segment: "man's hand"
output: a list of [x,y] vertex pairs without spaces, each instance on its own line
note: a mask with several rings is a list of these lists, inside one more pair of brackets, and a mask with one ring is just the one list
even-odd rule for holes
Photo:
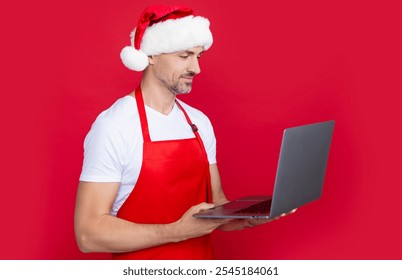
[[199,204],[192,207],[184,213],[184,214],[177,222],[173,223],[175,232],[178,238],[179,237],[177,241],[180,241],[201,236],[208,234],[215,230],[215,229],[232,221],[231,219],[198,219],[193,217],[193,215],[203,210],[206,210],[214,207],[216,205],[205,203],[206,202]]
[[293,209],[293,210],[276,217],[271,218],[267,219],[237,219],[231,220],[227,223],[222,225],[219,229],[223,231],[229,231],[240,230],[264,224],[278,219],[293,213],[298,209]]

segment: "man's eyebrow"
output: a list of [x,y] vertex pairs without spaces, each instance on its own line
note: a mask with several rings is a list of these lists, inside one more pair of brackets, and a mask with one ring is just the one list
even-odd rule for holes
[[[194,51],[186,50],[185,52],[190,55],[194,55],[196,53]],[[201,51],[198,55],[199,56],[203,54],[204,52],[205,51]]]

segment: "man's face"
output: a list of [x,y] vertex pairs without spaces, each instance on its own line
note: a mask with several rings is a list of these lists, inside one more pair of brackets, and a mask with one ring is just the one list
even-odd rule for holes
[[200,73],[199,60],[203,52],[203,47],[195,47],[186,50],[173,53],[157,55],[151,58],[152,70],[154,76],[161,84],[174,94],[182,94],[191,92],[193,79],[196,74]]

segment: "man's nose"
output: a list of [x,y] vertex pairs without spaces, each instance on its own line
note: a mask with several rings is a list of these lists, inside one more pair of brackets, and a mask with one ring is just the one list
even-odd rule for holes
[[189,69],[188,69],[189,71],[194,73],[195,74],[199,74],[201,71],[199,64],[199,58],[195,56],[191,59],[191,63]]

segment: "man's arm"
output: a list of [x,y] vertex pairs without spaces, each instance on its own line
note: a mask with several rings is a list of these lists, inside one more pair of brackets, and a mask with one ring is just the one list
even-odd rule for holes
[[[279,218],[295,212],[296,208],[288,213],[282,214],[281,216],[268,219],[235,219],[231,220],[227,223],[223,224],[220,228],[222,231],[228,231],[241,230],[247,228],[252,227],[270,222]],[[223,191],[222,187],[218,168],[216,164],[210,164],[211,183],[212,187],[213,201],[214,205],[220,205],[230,201],[226,197]]]
[[210,167],[211,184],[212,192],[213,204],[218,206],[223,204],[229,202],[229,201],[226,197],[222,188],[220,176],[217,164],[211,164]]
[[119,188],[119,183],[102,183],[80,182],[78,188],[74,220],[75,231],[77,243],[81,251],[86,252],[126,252],[138,250],[172,242],[176,242],[208,234],[218,227],[227,222],[227,221],[196,219],[191,216],[203,209],[207,209],[213,207],[211,204],[203,203],[193,206],[176,222],[169,224],[139,224],[130,222],[110,215],[110,210]]

